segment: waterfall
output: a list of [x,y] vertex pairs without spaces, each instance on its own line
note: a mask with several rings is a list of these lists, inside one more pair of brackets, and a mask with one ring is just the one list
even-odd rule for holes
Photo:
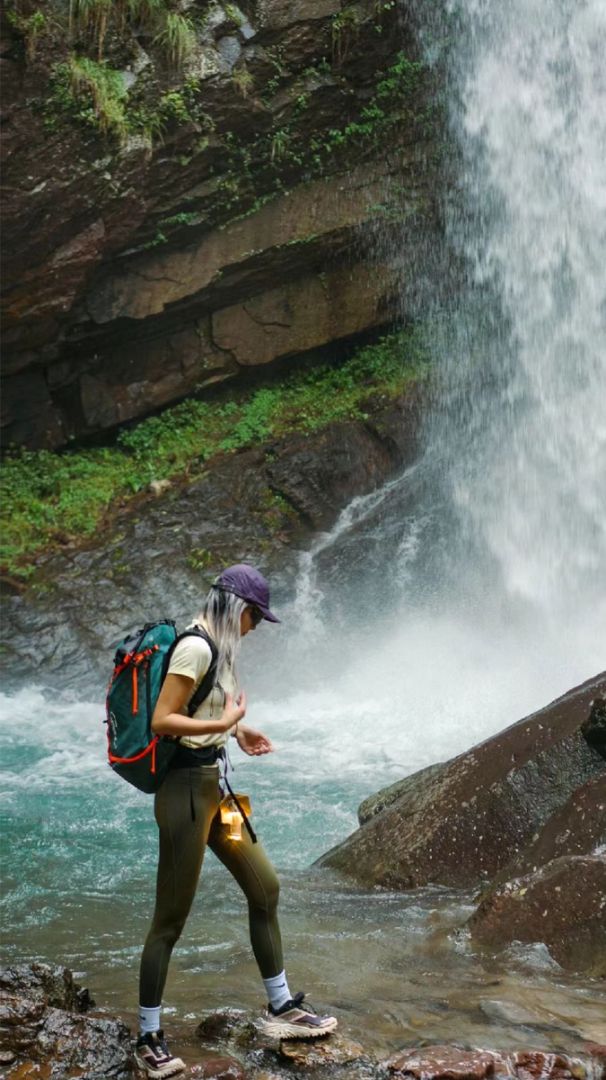
[[[450,7],[458,21],[460,37],[448,60],[457,93],[453,94],[453,128],[463,155],[462,200],[448,215],[449,239],[468,267],[468,297],[481,295],[493,309],[488,318],[465,327],[470,346],[464,377],[469,379],[465,422],[449,420],[449,436],[456,459],[450,475],[451,496],[460,523],[463,546],[485,556],[505,595],[535,609],[538,619],[556,618],[567,633],[567,624],[586,619],[604,630],[606,579],[606,113],[606,4],[601,0],[511,0],[507,3],[470,0]],[[448,357],[451,369],[465,359],[460,354]]]
[[320,611],[328,628],[321,655],[333,666],[348,647],[361,685],[377,682],[384,707],[397,715],[388,727],[390,746],[404,747],[401,721],[417,726],[420,712],[441,729],[444,747],[452,748],[454,727],[466,742],[516,719],[603,667],[606,623],[606,97],[606,4],[601,0],[509,0],[452,0],[446,11],[430,3],[418,5],[419,31],[429,59],[445,73],[451,142],[448,171],[451,182],[444,195],[445,248],[435,260],[441,275],[394,250],[397,240],[384,232],[380,242],[403,276],[403,308],[422,280],[421,306],[435,363],[438,402],[427,423],[425,452],[413,471],[349,508],[303,558],[295,610],[303,628],[306,603],[312,606],[316,629]]

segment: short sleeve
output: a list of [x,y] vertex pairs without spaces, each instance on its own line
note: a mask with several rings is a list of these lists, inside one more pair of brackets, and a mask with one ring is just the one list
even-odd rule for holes
[[203,638],[192,635],[184,638],[175,648],[171,658],[167,674],[183,675],[193,679],[196,685],[200,682],[210,667],[212,657],[210,646]]

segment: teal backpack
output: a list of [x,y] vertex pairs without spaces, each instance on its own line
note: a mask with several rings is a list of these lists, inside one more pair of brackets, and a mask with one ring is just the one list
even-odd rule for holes
[[165,620],[154,623],[148,623],[141,629],[125,637],[120,643],[114,656],[114,667],[106,699],[106,714],[108,761],[113,770],[124,779],[146,793],[156,792],[165,778],[178,745],[178,740],[153,734],[151,727],[153,713],[175,646],[187,636],[201,636],[211,648],[211,664],[200,685],[188,703],[187,713],[191,718],[215,685],[217,669],[217,647],[202,628],[192,628],[179,635],[172,620]]

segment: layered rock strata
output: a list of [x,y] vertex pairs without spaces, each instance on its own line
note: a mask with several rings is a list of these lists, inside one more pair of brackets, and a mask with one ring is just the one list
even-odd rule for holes
[[[416,63],[416,47],[390,4],[358,3],[345,16],[336,0],[287,4],[274,0],[239,7],[201,2],[187,7],[191,18],[199,17],[196,44],[180,72],[167,71],[154,37],[138,25],[107,41],[107,61],[128,90],[119,102],[125,131],[102,134],[82,121],[93,109],[87,98],[72,100],[58,78],[81,45],[57,19],[48,18],[33,43],[17,19],[3,25],[2,63],[7,89],[4,101],[4,441],[33,446],[61,446],[68,440],[109,429],[255,366],[281,361],[389,322],[394,316],[397,271],[373,252],[373,237],[388,211],[394,233],[416,221],[431,229],[434,143],[428,111],[431,92]],[[397,64],[403,49],[410,62],[405,71]]]

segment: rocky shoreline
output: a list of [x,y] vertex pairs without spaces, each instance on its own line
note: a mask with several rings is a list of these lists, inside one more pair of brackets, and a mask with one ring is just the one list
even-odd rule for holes
[[[598,675],[546,707],[448,763],[431,766],[366,800],[360,808],[361,829],[318,862],[364,881],[399,889],[434,883],[479,887],[477,907],[467,924],[475,948],[490,950],[495,971],[499,969],[498,952],[513,942],[543,943],[561,968],[584,973],[590,980],[606,977],[606,743],[605,674]],[[509,1077],[516,1080],[605,1080],[606,1048],[601,1027],[572,1052],[565,1027],[557,1028],[550,1049],[517,1043],[507,1050],[467,1044],[427,1045],[403,1031],[400,1049],[385,1056],[365,1046],[363,1036],[345,1022],[337,1035],[316,1042],[284,1041],[274,1045],[258,1032],[253,1012],[225,1008],[205,1014],[192,1031],[177,1028],[171,1045],[185,1061],[191,1076],[221,1080],[275,1080],[322,1075],[339,1080],[486,1080]],[[132,1034],[122,1020],[99,1009],[67,968],[36,964],[9,966],[0,972],[0,1060],[7,1080],[38,1076],[53,1080],[109,1078],[127,1080],[135,1075]],[[457,833],[456,850],[447,839]]]
[[[606,1075],[606,1046],[588,1042],[578,1057],[534,1048],[507,1052],[464,1046],[407,1046],[394,1055],[380,1059],[364,1050],[364,1046],[344,1033],[313,1042],[286,1040],[273,1044],[258,1033],[253,1016],[235,1009],[206,1014],[185,1047],[174,1042],[174,1050],[183,1056],[191,1076],[206,1080],[281,1080],[321,1075],[339,1080],[399,1080],[488,1080],[494,1076],[519,1080],[603,1080]],[[96,1009],[88,991],[79,987],[68,969],[40,964],[7,967],[0,971],[0,1065],[6,1080],[45,1077],[49,1080],[94,1079],[128,1080],[140,1074],[133,1060],[133,1035],[121,1020]]]

